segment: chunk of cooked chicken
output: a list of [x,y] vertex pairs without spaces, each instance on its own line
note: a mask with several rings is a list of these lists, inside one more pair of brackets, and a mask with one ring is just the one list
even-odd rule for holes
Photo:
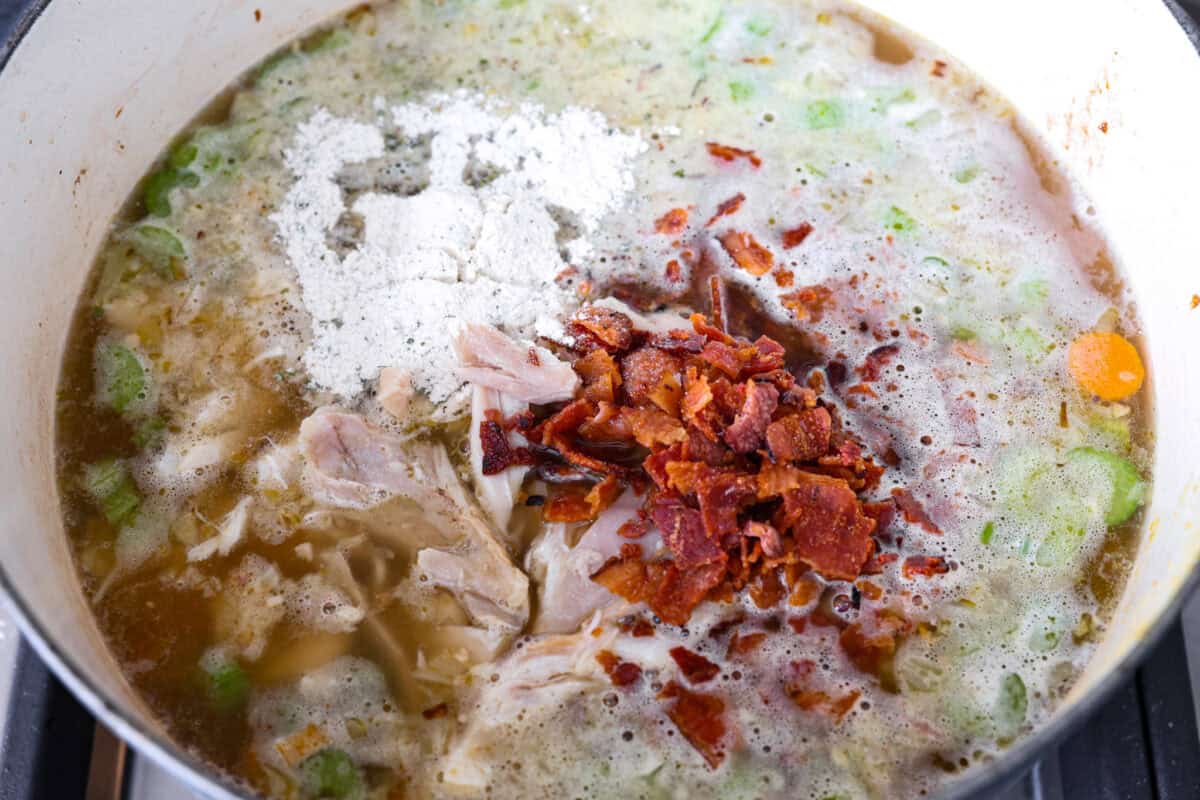
[[406,496],[420,505],[432,524],[462,542],[453,552],[427,548],[418,553],[418,565],[429,581],[454,593],[479,624],[515,631],[523,627],[529,615],[528,578],[514,566],[508,552],[473,501],[468,496],[443,446],[407,440],[366,423],[359,415],[323,408],[302,422],[300,438],[306,461],[306,477],[317,499],[335,507],[368,509],[394,496]]
[[546,349],[528,342],[518,343],[493,326],[468,323],[461,329],[454,342],[460,364],[456,372],[463,379],[475,385],[490,388],[523,402],[543,404],[572,398],[580,382],[572,367],[559,359]]
[[411,371],[394,367],[385,367],[379,372],[377,399],[381,407],[398,420],[402,421],[407,418],[410,402],[413,398],[414,392]]

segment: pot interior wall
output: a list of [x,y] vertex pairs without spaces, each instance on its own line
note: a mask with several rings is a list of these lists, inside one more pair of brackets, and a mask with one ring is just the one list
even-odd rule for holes
[[[122,0],[54,0],[0,74],[0,155],[0,271],[5,291],[0,296],[0,442],[0,483],[7,491],[0,512],[0,563],[26,612],[96,692],[76,684],[93,708],[110,703],[125,717],[148,726],[151,720],[119,675],[81,599],[62,535],[53,480],[52,416],[59,357],[78,290],[113,214],[162,145],[240,72],[292,37],[353,3],[342,0],[215,0],[186,4]],[[1200,311],[1190,311],[1190,297],[1200,289],[1200,250],[1192,217],[1200,166],[1191,138],[1200,127],[1200,106],[1176,101],[1200,91],[1200,60],[1166,8],[1157,3],[1021,0],[1000,4],[918,0],[871,0],[866,4],[946,47],[1014,102],[1054,152],[1086,185],[1116,254],[1130,274],[1149,334],[1147,347],[1158,390],[1158,462],[1147,538],[1109,638],[1074,695],[1078,696],[1130,650],[1175,594],[1200,556],[1200,462],[1187,454],[1200,443],[1200,415],[1189,412],[1200,398],[1200,354],[1176,343],[1200,336]]]

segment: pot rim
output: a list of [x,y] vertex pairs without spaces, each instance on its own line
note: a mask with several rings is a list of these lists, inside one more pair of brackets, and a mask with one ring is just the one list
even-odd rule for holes
[[[247,788],[170,738],[149,729],[141,721],[127,717],[78,665],[46,634],[39,620],[16,591],[4,565],[0,562],[0,600],[13,618],[20,632],[51,671],[94,716],[139,752],[194,790],[216,800],[239,800]],[[971,797],[983,798],[1014,783],[1033,767],[1044,750],[1056,745],[1080,727],[1130,678],[1178,616],[1184,604],[1200,586],[1200,563],[1180,586],[1167,606],[1125,656],[1112,667],[1085,696],[1063,712],[1054,714],[1046,724],[1008,749],[992,762],[977,766],[970,773],[946,786],[940,800],[960,800]],[[6,19],[0,17],[3,39],[0,43],[0,73],[4,70],[22,41],[53,0],[16,0],[16,10]],[[1162,0],[1198,53],[1200,58],[1200,27],[1175,0]]]

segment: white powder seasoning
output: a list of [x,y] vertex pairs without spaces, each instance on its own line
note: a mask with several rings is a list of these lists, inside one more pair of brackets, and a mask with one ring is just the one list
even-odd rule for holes
[[[554,115],[531,103],[508,109],[462,91],[391,108],[392,133],[405,138],[430,137],[429,186],[414,196],[374,193],[359,195],[350,210],[363,220],[362,245],[341,257],[330,248],[326,237],[348,209],[336,177],[341,168],[385,155],[384,127],[337,118],[322,109],[300,126],[285,161],[296,180],[272,220],[299,281],[303,302],[312,319],[312,339],[303,359],[314,385],[352,401],[387,365],[410,370],[414,384],[438,404],[448,400],[461,383],[453,374],[452,335],[462,321],[493,323],[518,336],[535,336],[535,322],[567,312],[577,301],[553,280],[568,266],[560,253],[564,248],[573,262],[587,258],[603,215],[623,206],[635,184],[630,164],[647,146],[638,135],[614,131],[599,113],[572,107]],[[569,224],[569,238],[559,228]]]

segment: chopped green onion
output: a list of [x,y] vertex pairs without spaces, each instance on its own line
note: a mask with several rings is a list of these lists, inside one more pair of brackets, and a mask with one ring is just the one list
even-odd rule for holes
[[809,103],[806,108],[806,116],[808,127],[814,130],[830,129],[840,127],[844,120],[844,112],[838,100],[817,100]]
[[985,545],[990,545],[993,539],[995,527],[993,521],[988,521],[983,528],[980,535],[980,542]]
[[114,525],[119,525],[131,518],[136,512],[140,504],[140,498],[136,487],[123,462],[116,460],[109,460],[86,466],[84,470],[83,480],[84,488],[96,503],[107,520]]
[[750,99],[754,94],[754,89],[753,85],[742,82],[735,81],[729,83],[731,98],[734,102],[740,102]]
[[326,748],[308,757],[300,764],[301,784],[303,796],[315,800],[361,800],[365,795],[365,785],[360,771],[348,754],[336,748]]
[[886,214],[884,218],[884,224],[886,228],[898,232],[905,233],[913,231],[916,226],[914,219],[906,212],[896,206],[891,206]]
[[123,345],[109,342],[100,344],[97,351],[97,366],[100,382],[100,394],[104,401],[117,412],[124,413],[133,403],[146,397],[146,376],[140,361],[133,351]]
[[700,44],[706,44],[716,35],[723,26],[724,22],[724,11],[722,9],[699,40]]
[[222,712],[232,712],[242,707],[249,692],[249,681],[244,671],[235,661],[229,660],[207,669],[208,685],[208,694],[215,707]]
[[937,256],[925,256],[922,263],[945,267],[949,267],[949,262],[942,258]]
[[161,217],[170,216],[171,208],[169,196],[171,191],[180,186],[193,187],[199,185],[199,178],[191,172],[168,166],[151,175],[146,181],[143,191],[143,199],[147,210],[151,215]]

